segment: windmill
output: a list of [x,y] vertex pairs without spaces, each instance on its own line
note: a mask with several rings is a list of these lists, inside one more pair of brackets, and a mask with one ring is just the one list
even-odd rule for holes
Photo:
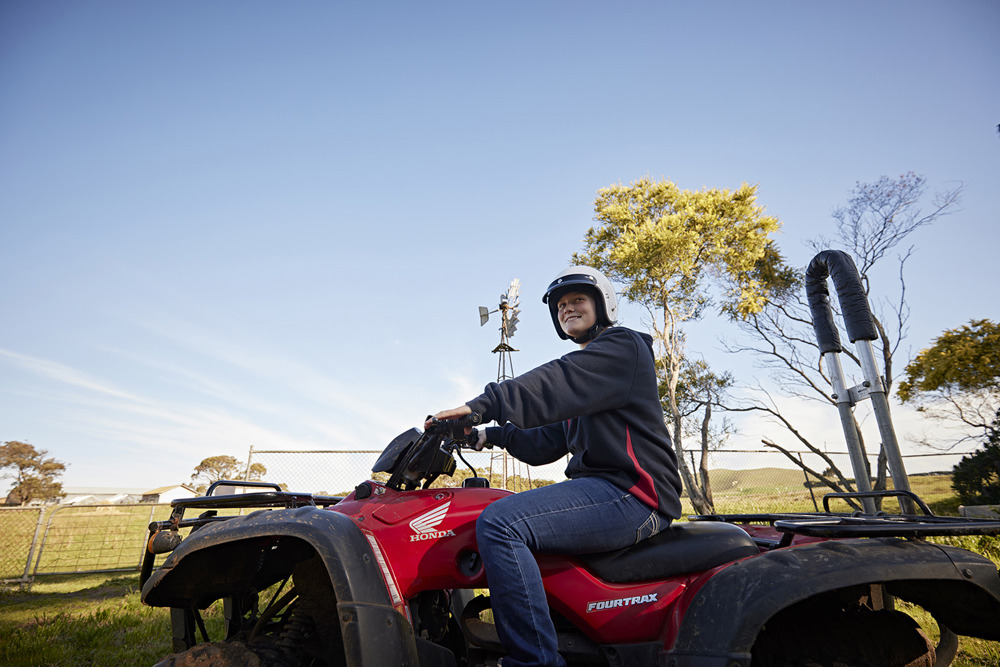
[[486,307],[480,306],[479,311],[481,327],[487,323],[491,314],[501,313],[500,338],[500,344],[493,349],[493,353],[499,353],[497,382],[514,377],[511,353],[518,351],[510,346],[509,341],[516,331],[520,311],[519,306],[519,280],[515,278],[511,283],[506,294],[501,294],[498,309],[491,311]]
[[[500,342],[491,352],[500,354],[498,365],[497,382],[513,378],[514,374],[511,353],[518,351],[511,346],[509,341],[516,331],[518,322],[519,308],[519,280],[515,278],[511,283],[506,293],[500,295],[498,308],[492,311],[483,306],[479,306],[480,323],[483,327],[493,314],[500,313]],[[517,475],[518,461],[504,451],[491,455],[490,474],[492,478],[494,463],[499,463],[502,471],[501,478],[503,488],[508,489],[510,479],[527,480],[527,488],[531,488],[530,473],[526,465],[524,475]],[[510,489],[517,491],[522,489]]]

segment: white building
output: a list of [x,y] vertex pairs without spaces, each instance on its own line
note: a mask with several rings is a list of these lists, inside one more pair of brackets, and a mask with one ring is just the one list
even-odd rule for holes
[[149,490],[142,493],[140,502],[147,503],[169,503],[175,500],[180,499],[192,498],[199,495],[194,489],[186,485],[172,485]]
[[63,491],[66,495],[60,500],[60,504],[70,505],[119,504],[138,503],[143,490],[132,488],[84,487],[64,487]]

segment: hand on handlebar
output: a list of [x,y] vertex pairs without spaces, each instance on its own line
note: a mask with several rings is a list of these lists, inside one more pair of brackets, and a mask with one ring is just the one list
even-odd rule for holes
[[450,410],[442,411],[425,419],[425,430],[429,431],[433,430],[437,432],[449,432],[454,436],[460,430],[466,435],[472,434],[475,427],[483,421],[480,414],[472,412],[467,406]]
[[480,414],[472,412],[466,404],[457,408],[442,411],[425,419],[425,430],[443,426],[455,430],[459,428],[463,428],[466,435],[472,433],[474,427],[481,423],[482,419]]
[[[441,411],[427,418],[424,425],[426,429],[433,425],[434,421],[449,421],[458,419],[472,414],[471,408],[467,405],[463,405],[456,408]],[[471,433],[471,427],[467,427],[466,433]]]
[[[473,413],[466,404],[457,408],[441,411],[425,419],[425,430],[438,429],[444,429],[450,431],[453,438],[467,448],[481,451],[485,448],[493,448],[492,444],[486,441],[485,431],[473,427],[481,423],[481,416],[477,413]],[[455,433],[461,428],[465,435],[464,438]]]

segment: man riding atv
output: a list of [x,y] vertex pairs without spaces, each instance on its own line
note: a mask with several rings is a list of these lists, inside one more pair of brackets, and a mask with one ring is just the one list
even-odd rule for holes
[[497,631],[509,655],[503,659],[504,667],[566,665],[558,651],[556,630],[550,615],[542,579],[534,554],[546,553],[575,554],[606,552],[624,548],[654,535],[680,516],[681,484],[671,440],[662,416],[651,336],[615,325],[618,308],[615,293],[607,277],[589,266],[573,266],[561,272],[549,286],[541,300],[548,305],[557,334],[578,344],[579,349],[510,380],[489,384],[483,394],[464,405],[434,414],[436,420],[456,419],[475,412],[502,425],[485,429],[481,440],[499,446],[531,466],[552,463],[569,454],[568,480],[503,498],[490,505],[478,519],[476,534],[489,583]]

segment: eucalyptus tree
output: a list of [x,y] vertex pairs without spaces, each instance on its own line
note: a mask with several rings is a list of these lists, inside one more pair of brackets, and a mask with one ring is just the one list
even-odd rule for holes
[[573,256],[574,262],[594,266],[622,287],[625,298],[644,307],[649,315],[662,376],[663,401],[672,427],[673,442],[683,483],[696,512],[712,512],[711,494],[706,494],[684,458],[684,412],[678,390],[687,358],[685,325],[702,318],[711,307],[730,317],[745,317],[760,311],[766,302],[769,283],[761,267],[778,256],[771,236],[781,227],[777,218],[765,214],[765,208],[757,203],[757,187],[745,183],[735,190],[721,189],[683,190],[668,180],[654,181],[645,177],[626,186],[620,184],[599,190],[595,203],[595,225],[586,232],[584,249]]
[[260,481],[267,473],[267,469],[263,464],[253,463],[249,467],[232,456],[228,455],[216,455],[204,459],[194,468],[194,472],[191,476],[192,482],[202,482],[197,489],[202,490],[212,483],[221,480],[252,481]]
[[921,351],[904,369],[905,376],[898,386],[897,394],[902,402],[915,405],[925,414],[938,421],[955,425],[965,433],[956,442],[948,443],[952,446],[968,439],[979,439],[989,435],[1000,410],[1000,325],[987,319],[982,319],[945,331],[927,348]]
[[0,445],[0,469],[5,471],[0,477],[13,480],[13,485],[8,496],[8,502],[25,505],[34,500],[42,501],[60,498],[66,495],[63,491],[62,484],[58,479],[66,469],[66,464],[48,455],[48,451],[43,449],[39,450],[29,443],[18,441],[8,441]]

